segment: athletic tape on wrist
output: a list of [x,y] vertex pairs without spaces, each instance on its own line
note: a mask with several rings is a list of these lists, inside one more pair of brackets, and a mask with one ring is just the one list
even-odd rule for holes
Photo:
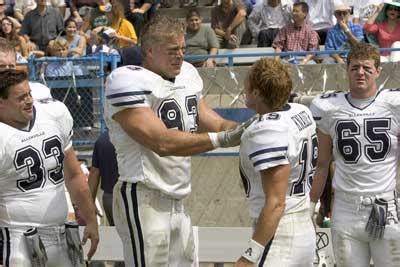
[[246,258],[249,261],[253,263],[257,263],[259,259],[263,253],[265,248],[260,244],[252,239],[250,239],[248,243],[248,247],[242,255],[242,257]]
[[310,202],[310,216],[312,219],[315,212],[316,204],[318,203],[311,201]]
[[214,132],[209,132],[208,135],[212,144],[214,147],[215,148],[219,148],[221,145],[218,138],[218,133]]

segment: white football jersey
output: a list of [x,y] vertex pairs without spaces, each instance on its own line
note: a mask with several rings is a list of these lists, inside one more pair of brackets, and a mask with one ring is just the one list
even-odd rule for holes
[[336,167],[333,179],[333,187],[337,190],[346,192],[367,193],[374,193],[395,190],[398,159],[398,143],[400,116],[400,90],[385,89],[378,92],[371,104],[361,109],[354,106],[348,101],[348,93],[339,92],[323,95],[313,100],[311,109],[319,130],[332,138],[333,146],[333,155]]
[[167,194],[176,198],[182,198],[190,193],[190,157],[183,157],[171,156],[161,157],[129,136],[112,117],[116,113],[127,108],[148,107],[162,120],[167,127],[187,132],[196,132],[198,121],[198,105],[203,85],[202,80],[197,71],[191,64],[184,62],[179,75],[173,81],[165,80],[160,76],[144,68],[136,66],[127,66],[116,69],[108,76],[105,91],[106,96],[105,115],[110,135],[110,140],[114,144],[117,155],[120,180],[132,183],[141,182],[152,188],[158,189]]
[[282,111],[264,114],[256,121],[246,129],[241,138],[240,153],[240,171],[250,206],[250,215],[253,219],[258,217],[264,205],[265,199],[261,179],[260,171],[281,165],[290,164],[290,173],[288,187],[286,195],[286,205],[285,214],[301,211],[309,208],[309,192],[315,168],[318,151],[318,145],[316,133],[316,126],[310,111],[305,105],[291,103],[286,105]]
[[0,122],[0,131],[2,136],[0,143],[0,226],[9,227],[21,226],[36,227],[64,224],[67,214],[67,205],[64,190],[63,160],[65,151],[71,147],[71,142],[73,120],[67,108],[63,103],[53,100],[34,102],[34,116],[27,130],[20,130]]

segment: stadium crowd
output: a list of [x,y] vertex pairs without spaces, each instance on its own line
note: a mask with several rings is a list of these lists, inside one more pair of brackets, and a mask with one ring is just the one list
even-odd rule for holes
[[[204,23],[197,2],[180,1],[178,5],[186,7],[186,32],[185,37],[187,45],[186,55],[217,54],[219,49],[233,49],[243,47],[272,47],[275,52],[306,51],[316,51],[322,47],[326,50],[344,50],[358,42],[367,42],[382,48],[398,48],[400,44],[400,27],[398,18],[400,10],[400,3],[396,1],[370,0],[366,1],[356,0],[258,0],[222,0],[217,3],[206,3],[214,7],[206,9],[206,20],[211,23]],[[67,0],[0,0],[0,36],[7,39],[16,49],[18,63],[23,63],[31,55],[39,56],[78,57],[100,51],[119,53],[125,47],[140,46],[140,36],[145,22],[158,13],[162,13],[161,9],[171,7],[175,3],[165,0],[105,0],[100,4],[94,1],[88,4]],[[311,53],[297,58],[290,57],[282,58],[285,62],[297,64],[332,63],[343,63],[347,60],[345,54],[334,54],[318,56]],[[216,62],[212,59],[202,60],[197,59],[190,61],[197,67],[214,67]],[[382,61],[399,61],[399,51],[390,52],[382,52]]]

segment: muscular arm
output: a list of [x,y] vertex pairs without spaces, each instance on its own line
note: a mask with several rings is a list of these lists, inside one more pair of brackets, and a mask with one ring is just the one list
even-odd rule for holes
[[164,124],[154,113],[150,108],[144,107],[139,107],[137,108],[130,108],[120,111],[113,116],[113,119],[118,122],[124,131],[132,138],[144,146],[161,156],[188,156],[208,151],[214,149],[207,133],[199,134],[194,134],[166,128]]
[[[258,219],[256,227],[252,237],[253,240],[264,246],[273,238],[281,218],[285,209],[285,200],[288,183],[288,179],[290,171],[289,165],[282,165],[261,171],[261,176],[263,189],[265,196],[265,201],[264,206]],[[243,257],[240,257],[236,266],[254,266]]]
[[84,232],[83,243],[85,243],[88,238],[91,239],[91,245],[90,249],[88,253],[89,260],[95,252],[99,241],[98,225],[96,220],[95,209],[93,202],[91,199],[90,192],[88,185],[86,181],[86,177],[83,173],[81,169],[73,148],[71,148],[66,151],[64,161],[65,184],[72,199],[82,213],[83,219],[86,221],[87,225]]
[[223,131],[224,130],[233,128],[237,126],[236,122],[224,119],[208,106],[208,104],[203,100],[205,99],[201,99],[199,103],[199,128],[200,132],[206,132],[204,131],[213,132]]
[[332,140],[330,136],[322,133],[323,132],[319,131],[317,133],[319,145],[318,152],[318,157],[316,170],[313,179],[312,187],[310,193],[310,198],[312,202],[317,203],[324,189],[328,174],[330,166],[332,150]]

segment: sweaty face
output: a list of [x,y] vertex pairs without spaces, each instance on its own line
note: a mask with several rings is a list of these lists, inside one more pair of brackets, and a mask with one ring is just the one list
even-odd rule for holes
[[5,69],[15,69],[16,65],[16,55],[13,53],[4,53],[0,51],[0,70]]
[[374,60],[370,59],[366,60],[356,59],[352,59],[347,68],[348,77],[350,82],[350,91],[353,97],[360,98],[364,98],[369,97],[375,95],[377,90],[376,81],[380,73],[380,69],[375,67]]
[[185,50],[185,43],[184,36],[180,35],[171,39],[169,39],[167,43],[156,45],[151,49],[150,56],[151,65],[150,69],[154,72],[168,79],[176,77],[180,72],[183,61],[184,54]]
[[31,95],[31,91],[27,80],[21,83],[14,86],[9,89],[8,98],[4,99],[0,97],[0,110],[2,113],[1,117],[3,121],[12,126],[20,129],[27,126],[33,117],[33,99]]
[[255,90],[250,90],[249,82],[248,82],[246,78],[245,83],[244,96],[245,100],[245,104],[249,109],[256,110],[257,102],[258,97],[257,96],[255,92]]

